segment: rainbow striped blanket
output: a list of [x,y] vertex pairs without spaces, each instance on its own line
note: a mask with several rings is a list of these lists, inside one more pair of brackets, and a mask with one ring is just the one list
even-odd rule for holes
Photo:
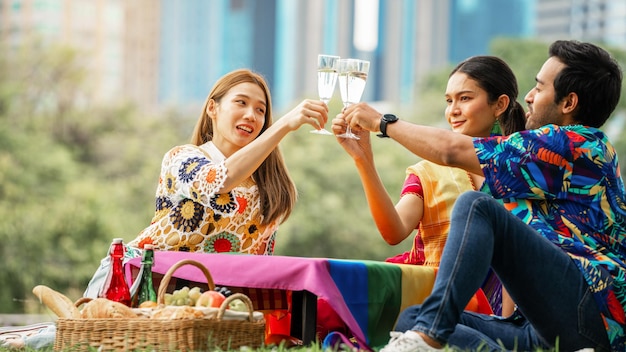
[[[435,279],[435,269],[427,267],[365,260],[355,260],[277,256],[262,256],[235,254],[215,254],[180,252],[162,252],[156,251],[153,272],[165,274],[171,266],[183,259],[191,259],[200,262],[209,270],[216,285],[295,291],[306,290],[327,301],[348,327],[362,348],[380,347],[388,342],[389,332],[393,329],[398,315],[401,310],[411,305],[421,303],[430,293]],[[194,266],[183,266],[175,272],[174,277],[197,282],[207,282],[202,272]],[[132,268],[140,267],[140,258],[135,258],[126,263],[126,275],[132,283]]]

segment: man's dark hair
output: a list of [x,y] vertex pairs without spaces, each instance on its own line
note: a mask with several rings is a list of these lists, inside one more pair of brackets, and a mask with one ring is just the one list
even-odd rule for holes
[[556,77],[554,81],[555,97],[555,103],[558,103],[571,92],[578,94],[578,107],[573,116],[576,121],[586,126],[599,127],[604,124],[616,107],[621,95],[622,77],[622,72],[616,60],[605,50],[591,43],[583,43],[572,40],[568,41],[560,40],[553,43],[549,49],[549,56],[554,57],[566,65]]

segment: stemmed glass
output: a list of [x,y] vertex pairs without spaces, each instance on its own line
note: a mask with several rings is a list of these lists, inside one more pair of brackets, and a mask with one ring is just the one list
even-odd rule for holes
[[[364,90],[370,65],[370,61],[355,59],[341,59],[338,61],[339,79],[339,83],[342,101],[345,108],[360,101],[362,95]],[[337,136],[345,138],[360,139],[359,137],[352,132],[350,126],[348,125],[345,133]]]
[[[325,55],[320,54],[318,57],[318,66],[317,70],[318,74],[318,90],[319,98],[326,104],[328,104],[334,92],[338,74],[337,67],[337,63],[340,58],[339,56]],[[324,135],[334,135],[329,131],[323,128],[322,129],[309,131],[312,133]]]

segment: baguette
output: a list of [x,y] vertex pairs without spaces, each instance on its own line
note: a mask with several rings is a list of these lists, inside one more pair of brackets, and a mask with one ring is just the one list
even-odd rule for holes
[[56,314],[60,318],[67,318],[76,319],[81,318],[80,311],[68,297],[44,285],[39,285],[34,287],[32,291],[34,295],[38,297],[40,301]]

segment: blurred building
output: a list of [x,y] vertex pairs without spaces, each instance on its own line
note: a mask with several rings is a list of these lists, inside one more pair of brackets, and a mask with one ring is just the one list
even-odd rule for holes
[[610,0],[538,0],[536,14],[536,35],[550,41],[558,39],[573,39],[603,43],[619,47],[626,48],[626,2]]
[[[529,35],[531,0],[487,1],[453,0],[246,0],[162,0],[161,51],[159,102],[179,103],[189,101],[203,101],[214,81],[227,71],[240,67],[248,67],[263,73],[270,83],[276,108],[285,108],[305,97],[316,98],[316,56],[321,53],[371,60],[370,72],[363,99],[408,104],[413,100],[418,80],[433,70],[458,61],[471,55],[488,53],[488,42],[498,34],[517,37]],[[515,20],[503,19],[502,13],[516,13]]]
[[275,107],[283,110],[305,97],[316,98],[316,56],[321,53],[367,59],[372,62],[363,100],[384,101],[394,104],[411,104],[417,84],[426,74],[474,55],[489,53],[489,42],[496,37],[525,37],[540,36],[548,40],[564,37],[599,41],[624,46],[626,41],[626,2],[606,0],[258,0],[0,0],[0,38],[10,43],[17,43],[33,34],[41,35],[42,39],[76,46],[90,61],[97,98],[102,100],[124,98],[132,100],[144,108],[174,105],[201,105],[217,77],[235,68],[246,67],[262,73],[270,83]]
[[324,0],[320,1],[292,0],[194,0],[188,1],[162,0],[161,51],[159,100],[163,103],[178,104],[191,101],[203,101],[212,85],[220,76],[231,70],[243,67],[250,68],[263,74],[270,84],[275,105],[279,109],[305,97],[316,98],[316,58],[318,53],[325,53],[364,58],[367,53],[360,53],[353,43],[353,35],[355,3],[351,0],[346,1]]
[[450,22],[449,29],[450,35],[449,39],[450,51],[448,58],[451,62],[459,62],[470,56],[489,53],[489,42],[496,37],[529,37],[533,35],[533,23],[535,11],[535,0],[456,0],[451,2],[451,10],[449,16]]
[[110,99],[125,98],[138,102],[145,106],[159,103],[157,94],[159,81],[159,27],[161,14],[158,1],[147,0],[0,0],[0,38],[10,45],[17,45],[21,42],[32,39],[36,36],[45,42],[66,44],[76,48],[87,63],[95,94],[94,98],[101,101]]
[[161,7],[159,1],[149,0],[121,0],[123,11],[120,19],[124,26],[123,47],[123,58],[121,64],[123,68],[121,81],[123,86],[116,87],[117,92],[113,96],[121,94],[144,107],[153,106],[157,107],[160,103],[158,93],[161,86],[161,80],[160,53],[163,49],[161,45]]

